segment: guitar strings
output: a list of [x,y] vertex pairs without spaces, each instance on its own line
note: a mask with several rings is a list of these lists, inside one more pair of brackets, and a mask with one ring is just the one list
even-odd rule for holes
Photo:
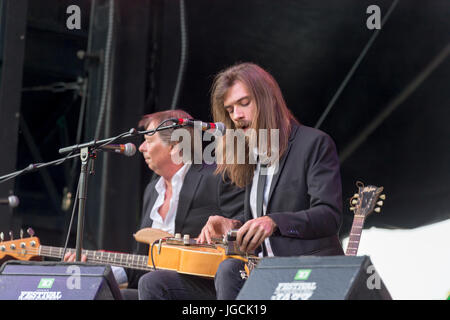
[[[107,264],[125,267],[126,268],[138,269],[146,271],[154,271],[158,269],[155,264],[153,256],[153,246],[161,240],[157,240],[152,243],[151,247],[152,249],[150,255],[152,265],[148,265],[148,257],[143,255],[132,255],[124,253],[118,253],[121,255],[125,255],[132,256],[134,260],[123,262],[121,258],[120,263],[117,259],[117,253],[112,253],[116,256],[111,260],[111,255],[107,258],[102,255],[96,257],[95,253],[100,251],[93,251],[85,250],[89,263],[98,264]],[[28,255],[31,255],[47,257],[60,258],[62,254],[58,253],[52,253],[52,247],[44,247],[42,246],[38,248],[23,249],[23,248],[16,250],[9,249],[0,252],[1,253],[14,257],[22,258]],[[251,273],[260,258],[254,257],[247,257],[246,263]],[[135,261],[134,257],[138,257],[137,261]],[[69,249],[70,252],[76,249]],[[56,249],[60,251],[61,247]]]
[[[168,239],[166,238],[162,238],[154,241],[151,245],[150,255],[151,261],[151,265],[148,264],[148,256],[142,255],[137,255],[125,253],[116,253],[98,251],[94,250],[83,250],[87,257],[89,263],[99,264],[103,263],[125,267],[151,271],[157,270],[153,254],[155,244]],[[8,249],[0,252],[0,253],[9,254],[8,256],[22,258],[31,255],[56,258],[61,258],[61,248],[45,246],[40,246],[37,248],[32,247],[30,248]],[[247,264],[253,265],[256,259],[247,256]],[[76,249],[68,248],[70,249],[64,248],[64,251],[74,252]],[[126,255],[125,262],[121,259]],[[119,262],[117,255],[119,254],[120,258]],[[126,257],[132,257],[131,261]],[[108,257],[104,256],[107,253]]]

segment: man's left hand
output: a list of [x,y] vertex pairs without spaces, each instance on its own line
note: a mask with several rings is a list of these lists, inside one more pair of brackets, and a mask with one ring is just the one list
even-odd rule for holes
[[268,216],[263,216],[258,218],[247,221],[238,231],[236,240],[240,246],[240,250],[244,252],[250,252],[254,250],[261,245],[264,240],[268,237],[272,235],[276,228],[276,223]]

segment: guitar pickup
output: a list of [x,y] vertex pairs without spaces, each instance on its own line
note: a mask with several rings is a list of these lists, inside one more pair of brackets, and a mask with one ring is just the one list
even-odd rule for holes
[[183,246],[183,245],[187,246],[195,244],[195,240],[190,238],[191,237],[187,234],[186,234],[182,237],[180,233],[178,233],[174,236],[176,237],[171,237],[165,238],[165,242],[168,244],[175,245],[179,245]]
[[203,244],[204,245],[198,244],[197,245],[197,241],[194,239],[190,238],[190,236],[189,235],[185,235],[182,237],[181,238],[181,234],[176,234],[176,236],[174,237],[165,238],[165,243],[170,245],[187,246],[207,246],[211,247],[211,245]]

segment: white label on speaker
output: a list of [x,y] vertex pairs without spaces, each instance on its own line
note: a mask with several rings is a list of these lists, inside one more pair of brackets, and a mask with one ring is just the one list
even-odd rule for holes
[[47,291],[21,291],[21,293],[19,297],[18,296],[18,300],[60,300],[62,297],[62,293],[59,291],[55,292]]
[[291,282],[289,283],[279,283],[277,287],[271,297],[271,300],[308,300],[313,294],[317,287],[315,282]]

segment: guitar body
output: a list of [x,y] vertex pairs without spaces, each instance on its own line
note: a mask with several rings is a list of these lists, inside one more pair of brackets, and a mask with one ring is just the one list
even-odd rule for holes
[[138,231],[133,235],[136,241],[139,242],[151,245],[154,242],[160,239],[164,238],[173,237],[173,235],[162,230],[157,229],[153,228],[143,228]]
[[214,277],[220,263],[227,258],[224,252],[221,248],[207,248],[183,246],[169,245],[163,244],[159,246],[157,244],[149,249],[148,267],[155,265],[157,269],[162,269],[175,271],[183,274],[187,274],[205,277]]

